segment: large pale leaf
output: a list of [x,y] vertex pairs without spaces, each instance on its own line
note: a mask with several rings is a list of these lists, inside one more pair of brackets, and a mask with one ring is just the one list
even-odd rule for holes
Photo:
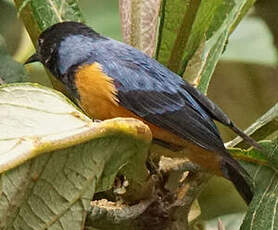
[[117,119],[94,123],[84,115],[61,94],[47,88],[29,84],[14,84],[0,87],[0,169],[2,173],[1,178],[0,207],[0,229],[82,229],[86,214],[95,191],[102,191],[111,187],[116,173],[136,155],[146,158],[148,146],[151,140],[150,130],[143,123],[133,119]]

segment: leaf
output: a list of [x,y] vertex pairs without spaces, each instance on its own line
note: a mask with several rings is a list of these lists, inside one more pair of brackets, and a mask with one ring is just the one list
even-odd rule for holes
[[[1,151],[0,155],[9,153],[10,155],[0,156],[0,173],[16,166],[22,162],[44,152],[69,147],[67,146],[76,145],[89,140],[97,134],[93,130],[98,123],[94,123],[76,107],[64,96],[60,93],[49,88],[40,86],[37,84],[26,83],[24,84],[16,84],[4,85],[0,87],[0,130],[4,130],[0,134]],[[126,128],[126,132],[138,132],[130,128],[127,124],[127,127],[123,126],[122,129]],[[142,126],[142,133],[145,133],[145,126]]]
[[150,0],[146,1],[142,0],[120,0],[119,3],[123,38],[125,42],[141,50],[150,56],[153,56],[155,50],[156,40],[156,35],[158,20],[158,15],[159,13],[161,0]]
[[11,56],[7,53],[5,42],[2,36],[0,34],[0,85],[4,83],[23,82],[28,80],[28,77],[26,73],[22,64],[20,64],[13,60]]
[[211,78],[217,63],[221,56],[224,48],[225,47],[225,43],[228,38],[228,29],[227,29],[218,37],[216,42],[212,42],[215,43],[210,47],[205,55],[204,63],[203,63],[201,67],[203,69],[199,70],[201,71],[199,78],[199,83],[197,87],[200,91],[206,94]]
[[119,169],[128,163],[134,155],[141,155],[145,160],[151,139],[150,131],[143,123],[134,119],[115,119],[102,122],[94,123],[84,115],[61,94],[53,90],[33,84],[13,84],[0,87],[0,169],[2,173],[0,181],[0,229],[81,229],[92,198],[95,191],[101,191],[111,187],[115,176]]
[[183,78],[186,78],[187,81],[195,87],[199,86],[201,74],[203,67],[202,65],[206,64],[203,61],[203,54],[205,47],[205,41],[203,41],[198,48],[195,53],[189,61],[186,69],[184,73],[183,74]]
[[[199,0],[194,0],[189,3],[183,18],[183,21],[181,25],[177,34],[177,36],[173,49],[176,52],[172,52],[167,64],[168,68],[175,72],[180,73],[181,63],[180,61],[182,60],[186,52],[188,43],[192,34],[194,27],[194,22],[197,16],[201,6],[201,1]],[[197,44],[202,41],[197,41],[197,38],[194,42],[194,44]]]
[[[195,14],[191,15],[188,9],[192,4],[195,4],[194,1],[189,0],[183,1],[185,0],[175,0],[169,1],[163,0],[160,15],[161,13],[160,25],[157,46],[156,59],[163,64],[167,66],[167,62],[168,64],[171,54],[174,59],[174,54],[177,52],[173,50],[174,47],[178,47],[178,43],[183,43],[182,47],[177,53],[184,52],[185,47],[183,47],[186,42],[187,42],[188,36],[191,30],[192,25],[189,24],[195,19]],[[177,37],[179,36],[179,32],[184,26],[187,31],[181,31],[187,33],[184,39],[182,37],[183,34],[180,33],[181,41],[177,41]],[[187,23],[186,16],[192,16],[191,20],[185,25]],[[197,1],[198,6],[199,5],[199,1]]]
[[80,11],[78,7],[78,0],[14,0],[15,4],[20,15],[31,38],[34,44],[36,44],[37,39],[40,33],[47,28],[56,23],[64,21],[83,21]]
[[[167,65],[170,69],[179,74],[187,73],[191,73],[193,71],[186,68],[189,61],[195,59],[197,63],[201,63],[199,69],[195,69],[197,65],[192,61],[188,68],[193,67],[196,74],[196,80],[189,76],[191,82],[200,82],[199,89],[204,93],[206,93],[211,76],[218,61],[222,54],[232,27],[239,18],[247,12],[247,8],[251,6],[248,0],[216,0],[194,1],[189,0],[185,1],[178,0],[174,1],[164,1],[162,6],[161,13],[160,33],[158,39],[157,58],[162,64]],[[202,48],[205,42],[205,49]]]
[[[227,43],[228,38],[231,30],[238,18],[243,16],[243,9],[245,14],[247,11],[246,7],[247,7],[245,0],[236,0],[234,1],[223,1],[218,7],[212,20],[209,28],[205,35],[207,41],[205,47],[204,57],[203,62],[205,63],[200,66],[201,70],[200,79],[199,83],[198,88],[201,92],[206,93],[208,89],[209,84],[211,77],[218,62]],[[187,63],[186,55],[183,63]],[[194,44],[194,40],[192,40],[192,44]],[[188,45],[193,48],[193,45]],[[250,7],[252,5],[247,5]]]
[[244,213],[231,213],[233,214],[222,215],[221,217],[217,217],[207,221],[205,221],[205,225],[204,229],[206,230],[210,230],[221,229],[220,227],[219,229],[219,218],[221,218],[221,221],[225,227],[224,229],[227,230],[238,230],[242,221],[243,217],[244,217]]
[[[182,59],[188,61],[196,50],[203,39],[209,39],[210,37],[205,34],[209,30],[210,24],[214,25],[217,21],[212,20],[216,10],[221,4],[221,0],[213,0],[197,1],[187,0],[186,2],[181,0],[174,1],[166,1],[161,13],[162,14],[161,25],[159,38],[158,49],[159,49],[157,57],[159,61],[168,66],[172,62],[175,67],[170,69],[179,73],[185,72],[181,70]],[[178,58],[175,57],[174,53],[182,53],[183,55]],[[187,31],[182,30],[183,27],[187,27]],[[183,38],[184,34],[187,39]],[[180,22],[186,23],[184,25]],[[186,32],[186,34],[181,33]]]
[[[269,139],[267,140],[275,139],[278,135],[278,103],[277,103],[267,112],[249,127],[245,132],[247,134],[256,140],[260,140]],[[247,146],[240,137],[236,137],[235,139],[225,144],[227,148],[228,147],[235,147],[246,148]]]
[[[253,178],[255,187],[254,197],[251,203],[241,228],[242,230],[271,229],[276,229],[277,227],[278,216],[276,212],[278,203],[278,140],[277,130],[278,130],[277,124],[278,103],[246,130],[248,134],[257,139],[267,138],[271,140],[267,141],[261,141],[261,145],[264,147],[265,151],[268,155],[263,154],[252,148],[248,150],[236,149],[230,151],[236,158],[244,160],[242,163]],[[237,138],[229,143],[227,144],[230,146],[238,145],[240,140]]]
[[251,7],[255,4],[256,0],[248,0],[246,1],[245,1],[244,5],[241,9],[241,11],[240,11],[236,21],[235,21],[233,26],[232,27],[230,32],[233,32],[234,30],[238,25],[243,18],[247,13]]
[[[240,230],[256,230],[267,229],[271,230],[273,229],[277,229],[278,216],[277,212],[278,202],[278,175],[277,171],[278,167],[278,138],[274,139],[276,140],[261,142],[261,144],[268,150],[269,156],[268,154],[267,164],[263,165],[253,163],[243,162],[243,164],[249,173],[253,177],[255,188],[254,197],[250,205]],[[252,149],[247,152],[241,152],[249,157],[258,154],[256,150]]]
[[219,217],[218,222],[218,230],[225,230],[224,224],[223,223]]

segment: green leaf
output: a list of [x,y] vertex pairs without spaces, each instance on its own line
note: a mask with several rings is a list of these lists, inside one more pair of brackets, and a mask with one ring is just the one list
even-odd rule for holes
[[[185,47],[188,40],[199,5],[201,1],[181,0],[177,0],[169,1],[163,0],[161,10],[161,16],[159,33],[158,37],[158,41],[156,59],[163,64],[167,66],[169,62],[175,64],[173,59],[177,59],[178,59],[176,64],[179,67],[182,56],[176,58],[174,54],[184,54],[186,47]],[[171,70],[178,72],[177,68]],[[178,48],[179,44],[182,46]],[[191,12],[193,8],[194,12]],[[172,57],[172,60],[169,58]]]
[[[217,63],[221,56],[224,49],[231,30],[235,24],[246,13],[248,8],[252,5],[249,0],[215,0],[193,1],[188,0],[186,2],[177,0],[175,1],[164,1],[162,7],[161,14],[160,33],[158,38],[157,59],[162,63],[168,66],[170,69],[179,74],[184,74],[184,77],[187,78],[187,73],[192,73],[197,76],[188,76],[191,82],[199,83],[199,89],[204,93],[206,93],[211,76]],[[187,69],[187,65],[191,59],[195,59],[196,63],[191,62]],[[199,70],[195,68],[200,61]],[[189,70],[193,66],[195,70]]]
[[[277,212],[278,196],[278,176],[277,172],[278,168],[278,136],[277,130],[278,104],[277,104],[246,130],[248,134],[257,139],[270,139],[265,141],[261,141],[261,144],[265,150],[264,154],[252,148],[248,150],[238,149],[231,150],[231,153],[236,157],[243,160],[242,163],[245,168],[253,178],[255,187],[254,197],[249,207],[247,214],[241,227],[242,230],[257,229],[276,229],[278,218]],[[229,143],[228,146],[234,146],[240,144],[240,139],[237,138]]]
[[238,230],[242,222],[243,216],[244,218],[244,213],[235,213],[231,214],[223,215],[205,222],[205,230],[222,230],[217,227],[219,226],[218,223],[219,219],[222,221],[225,228],[223,229],[228,230]]
[[0,85],[4,83],[23,82],[28,80],[28,77],[24,69],[23,65],[13,60],[11,56],[7,53],[5,42],[2,36],[0,34]]
[[[256,140],[272,140],[277,138],[278,134],[278,103],[277,103],[268,111],[249,127],[245,132],[246,133],[250,136]],[[238,137],[233,140],[227,143],[226,142],[226,147],[235,147],[246,148],[247,146],[240,137]]]
[[[225,47],[225,43],[228,37],[228,34],[229,30],[227,29],[217,37],[217,41],[211,42],[213,43],[209,49],[207,51],[206,56],[201,67],[202,67],[200,75],[198,76],[198,80],[197,80],[199,83],[197,87],[201,92],[206,93],[213,73],[217,63],[221,56],[224,48]],[[185,77],[187,76],[184,73]]]
[[[231,30],[238,18],[242,16],[243,12],[246,13],[246,6],[252,6],[246,3],[249,1],[241,0],[235,0],[233,1],[222,1],[214,12],[214,16],[211,22],[210,26],[205,34],[207,41],[205,47],[205,51],[203,54],[203,63],[200,67],[200,73],[198,77],[198,81],[199,83],[198,88],[201,92],[206,93],[208,89],[209,84],[211,77],[218,62],[222,55],[222,53],[225,48]],[[186,66],[187,60],[190,56],[188,55],[183,59],[184,67]],[[192,37],[192,45],[188,46],[194,48],[195,42],[194,37]]]
[[56,23],[64,21],[83,21],[80,11],[78,7],[78,0],[67,0],[69,1],[61,0],[14,0],[15,4],[20,15],[31,38],[34,44],[36,44],[37,39],[40,33],[47,28]]
[[84,115],[61,94],[53,90],[33,84],[13,84],[0,87],[0,129],[5,131],[0,133],[0,169],[1,173],[0,202],[0,229],[82,229],[86,215],[91,200],[95,191],[101,191],[110,188],[118,171],[136,155],[146,158],[148,149],[151,139],[149,128],[141,122],[134,119],[115,119],[102,122],[94,123]]
[[231,29],[231,32],[235,29],[243,18],[247,13],[251,7],[255,4],[256,0],[249,0],[245,1],[244,5],[241,9],[238,16],[236,22],[235,20],[234,24]]
[[[248,211],[241,227],[241,230],[247,230],[276,229],[277,227],[278,216],[276,212],[277,212],[278,202],[278,175],[277,171],[278,167],[278,138],[274,139],[276,140],[261,142],[261,143],[268,152],[267,160],[264,164],[260,164],[260,159],[254,163],[243,162],[243,164],[249,173],[253,177],[255,189],[254,197],[249,207]],[[255,159],[256,154],[260,154],[256,150],[252,149],[247,152],[241,152],[241,154],[245,155],[250,158],[251,157]]]

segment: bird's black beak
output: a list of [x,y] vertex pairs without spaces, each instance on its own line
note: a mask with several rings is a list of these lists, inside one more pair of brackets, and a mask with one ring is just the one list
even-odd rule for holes
[[31,63],[40,61],[40,59],[37,53],[36,53],[31,56],[25,61],[24,65]]

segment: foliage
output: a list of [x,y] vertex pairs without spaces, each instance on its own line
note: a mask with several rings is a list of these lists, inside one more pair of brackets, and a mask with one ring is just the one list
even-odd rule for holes
[[[219,224],[219,229],[244,229],[277,229],[277,171],[278,159],[277,104],[251,126],[248,132],[266,148],[268,155],[246,147],[238,138],[228,144],[234,157],[238,159],[254,179],[255,195],[250,207],[246,207],[228,181],[212,179],[200,197],[199,204],[194,201],[208,182],[211,176],[200,171],[199,167],[184,159],[175,159],[176,153],[154,144],[150,146],[151,136],[149,128],[141,122],[134,119],[124,119],[118,118],[101,122],[93,121],[85,115],[63,95],[55,90],[30,83],[22,83],[29,79],[22,65],[18,63],[7,53],[4,40],[0,39],[0,85],[0,131],[0,180],[0,229],[144,229],[152,227],[154,229],[188,229],[190,225],[195,228],[215,229],[216,218],[221,218],[225,224]],[[213,72],[224,51],[229,48],[228,39],[253,4],[255,0],[152,0],[148,1],[140,0],[127,1],[119,0],[122,30],[124,41],[142,50],[182,76],[200,89],[203,93],[207,93]],[[14,0],[15,6],[34,44],[42,31],[55,23],[67,20],[84,21],[79,8],[77,0]],[[54,88],[60,90],[60,85],[51,78]],[[191,172],[187,177],[183,177],[184,170]],[[241,226],[241,218],[247,209],[246,215]],[[209,196],[208,187],[214,191]],[[19,82],[15,84],[3,84],[3,83]]]

